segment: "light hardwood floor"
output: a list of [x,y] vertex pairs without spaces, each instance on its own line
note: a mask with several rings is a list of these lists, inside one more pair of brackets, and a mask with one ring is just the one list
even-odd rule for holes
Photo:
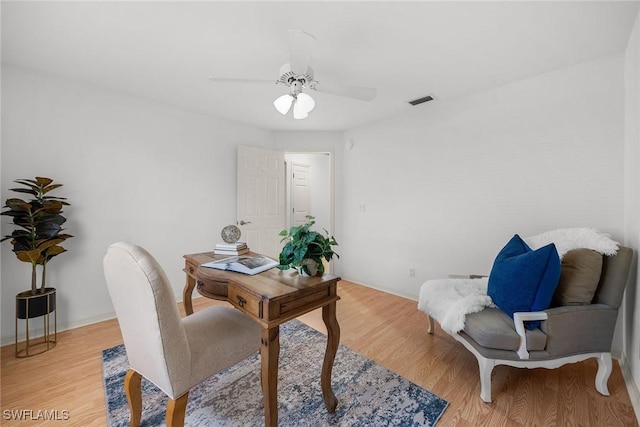
[[[637,422],[618,364],[614,360],[614,369],[608,384],[611,396],[606,398],[597,393],[594,384],[597,367],[595,361],[588,361],[552,370],[539,369],[529,370],[499,366],[494,370],[492,391],[494,402],[488,405],[480,400],[477,360],[458,343],[436,326],[434,335],[427,334],[427,317],[415,307],[417,302],[343,281],[339,285],[338,319],[341,327],[341,343],[436,394],[450,402],[438,426],[636,426]],[[122,343],[117,321],[111,320],[58,334],[58,345],[47,353],[27,359],[15,359],[13,345],[1,348],[1,406],[0,422],[1,426],[49,425],[106,426],[106,414],[101,367],[101,350]],[[7,410],[57,410],[61,418],[68,412],[69,420],[21,422],[4,419]],[[319,310],[300,317],[302,321],[321,331],[325,331]],[[223,303],[197,297],[194,301],[194,310]]]

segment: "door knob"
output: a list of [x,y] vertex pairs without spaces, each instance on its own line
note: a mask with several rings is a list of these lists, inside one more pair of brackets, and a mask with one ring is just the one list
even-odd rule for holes
[[247,222],[243,221],[245,220],[241,220],[239,223],[239,225],[242,225],[251,224],[250,220],[249,222]]

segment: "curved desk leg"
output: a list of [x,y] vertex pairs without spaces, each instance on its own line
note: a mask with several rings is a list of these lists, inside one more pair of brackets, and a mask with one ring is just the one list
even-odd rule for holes
[[336,315],[336,301],[322,307],[322,312],[323,320],[327,328],[327,344],[321,376],[321,386],[326,407],[329,413],[335,413],[338,402],[332,389],[331,382],[331,377],[333,365],[339,344],[340,338],[340,330]]
[[277,392],[278,370],[278,363],[280,346],[279,339],[279,326],[262,329],[261,346],[261,381],[263,393],[265,413],[265,426],[270,426],[277,427],[278,423],[278,409]]
[[194,278],[188,274],[186,274],[186,282],[185,286],[183,290],[183,303],[186,315],[194,314],[193,313],[192,298],[192,294],[195,287],[196,282]]

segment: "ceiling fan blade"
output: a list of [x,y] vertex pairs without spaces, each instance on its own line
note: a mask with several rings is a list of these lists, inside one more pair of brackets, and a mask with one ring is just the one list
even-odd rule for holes
[[265,79],[255,79],[233,78],[222,78],[211,76],[207,77],[210,81],[217,82],[240,83],[269,83],[274,84],[278,82],[273,79],[269,80]]
[[315,36],[300,30],[289,30],[290,67],[294,73],[302,75],[306,73],[310,60],[315,40]]
[[326,83],[316,82],[311,88],[318,91],[365,101],[371,101],[377,96],[377,89],[365,87],[340,85],[341,84]]

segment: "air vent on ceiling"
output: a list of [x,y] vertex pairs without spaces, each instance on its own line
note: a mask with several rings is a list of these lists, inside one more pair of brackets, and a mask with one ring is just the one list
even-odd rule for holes
[[432,95],[428,95],[423,97],[409,101],[407,102],[410,104],[414,106],[417,105],[430,101],[437,99]]

